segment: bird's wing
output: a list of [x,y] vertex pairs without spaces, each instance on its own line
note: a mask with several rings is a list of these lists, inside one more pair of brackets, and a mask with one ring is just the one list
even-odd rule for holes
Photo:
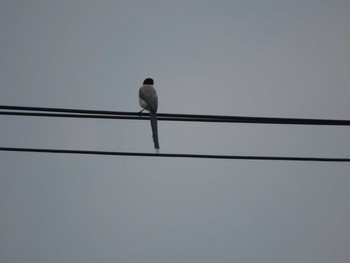
[[152,85],[145,85],[141,87],[139,91],[139,97],[143,100],[155,111],[157,111],[158,105],[158,100],[156,92]]

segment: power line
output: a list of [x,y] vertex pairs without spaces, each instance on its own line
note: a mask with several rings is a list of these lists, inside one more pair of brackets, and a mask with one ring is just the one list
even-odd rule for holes
[[[32,152],[43,153],[87,154],[92,155],[132,156],[155,157],[195,158],[218,159],[272,160],[289,161],[305,161],[328,162],[350,162],[350,158],[330,158],[308,157],[292,157],[270,156],[251,156],[219,155],[189,154],[151,153],[125,152],[91,151],[77,150],[42,149],[27,148],[0,147],[0,151]],[[110,119],[148,120],[150,115],[134,112],[108,111],[56,108],[34,107],[0,105],[0,115],[44,117],[82,118]],[[318,119],[286,118],[256,117],[229,116],[215,115],[176,114],[158,113],[158,120],[167,121],[213,122],[244,123],[269,124],[283,124],[306,125],[339,125],[346,126],[350,125],[350,120]]]
[[126,116],[120,115],[122,116],[114,115],[109,115],[89,114],[77,114],[71,113],[73,114],[59,113],[48,113],[28,112],[8,111],[0,111],[0,115],[21,116],[43,117],[50,117],[71,118],[82,118],[103,119],[122,119],[141,120],[145,120],[150,118],[146,115],[145,118],[139,118],[142,116]]
[[16,106],[4,105],[0,105],[0,109],[9,110],[28,111],[49,112],[71,113],[88,114],[112,115],[134,115],[137,113],[133,112],[128,112],[130,113],[124,112],[114,111],[96,110],[92,110],[74,109],[58,108],[46,107]]
[[[201,122],[241,123],[268,124],[310,125],[325,125],[350,126],[350,120],[328,119],[316,119],[294,118],[255,117],[234,116],[214,115],[182,114],[158,113],[158,120],[163,121],[178,121]],[[84,118],[107,119],[118,119],[141,120],[149,120],[149,115],[144,113],[140,115],[136,112],[109,111],[97,110],[67,109],[63,108],[26,107],[22,106],[12,106],[0,105],[0,115],[25,116],[48,117]]]
[[249,156],[227,155],[215,155],[193,154],[183,154],[161,153],[151,153],[129,152],[120,152],[102,151],[80,150],[53,149],[24,148],[6,147],[0,147],[0,151],[21,152],[47,153],[70,154],[94,155],[115,156],[152,157],[184,158],[215,159],[228,159],[251,160],[262,160],[285,161],[294,161],[329,162],[350,162],[350,158],[332,158],[310,157],[292,157],[270,156]]

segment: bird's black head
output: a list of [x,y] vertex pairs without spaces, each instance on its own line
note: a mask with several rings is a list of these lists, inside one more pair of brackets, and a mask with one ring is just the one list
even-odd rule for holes
[[154,83],[153,79],[151,78],[146,78],[143,83],[143,85],[153,85]]

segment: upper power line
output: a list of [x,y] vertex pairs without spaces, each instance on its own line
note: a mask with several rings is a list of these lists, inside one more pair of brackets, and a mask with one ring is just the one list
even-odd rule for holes
[[[266,124],[278,124],[301,125],[323,125],[350,126],[350,120],[330,119],[317,119],[295,118],[285,118],[263,117],[228,116],[220,115],[209,115],[187,114],[156,113],[159,121],[178,121],[201,122],[241,123]],[[31,107],[0,105],[0,115],[34,116],[49,117],[83,118],[108,119],[123,119],[142,120],[149,119],[149,114],[139,114],[136,112],[108,111],[100,110],[71,109],[61,108]]]

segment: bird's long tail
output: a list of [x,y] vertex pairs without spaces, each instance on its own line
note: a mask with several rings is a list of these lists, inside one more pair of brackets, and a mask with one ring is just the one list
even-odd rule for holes
[[150,111],[150,119],[152,131],[154,144],[155,149],[159,149],[158,133],[157,126],[157,116],[156,112],[152,109]]

